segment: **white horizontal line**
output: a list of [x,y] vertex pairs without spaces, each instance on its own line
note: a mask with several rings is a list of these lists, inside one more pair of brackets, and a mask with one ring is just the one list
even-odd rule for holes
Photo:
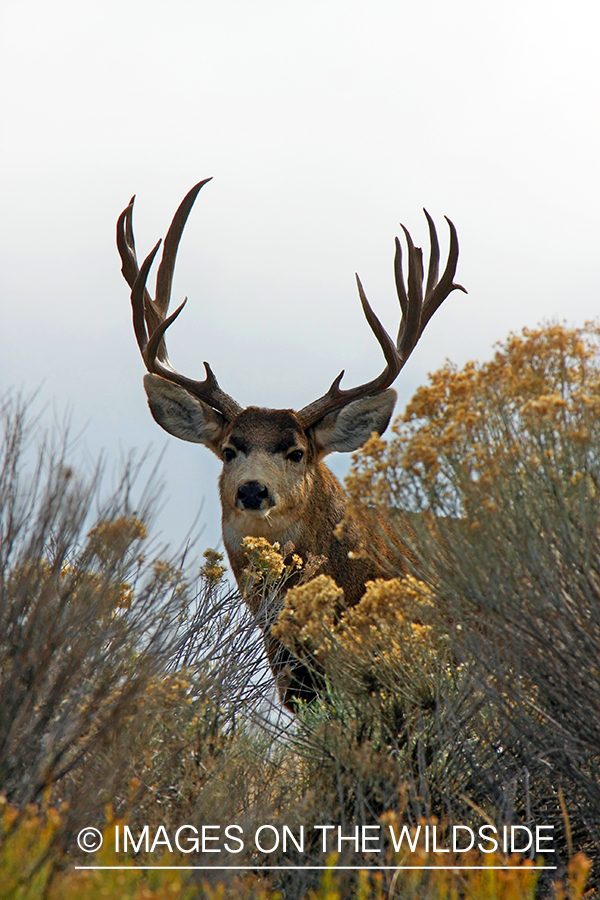
[[402,870],[451,870],[455,871],[464,870],[520,870],[528,872],[543,870],[556,870],[558,866],[450,866],[370,866],[366,865],[360,866],[313,866],[309,865],[303,866],[290,865],[282,866],[189,866],[179,865],[177,866],[74,866],[78,870],[169,870],[304,870],[360,870],[389,870],[393,871]]

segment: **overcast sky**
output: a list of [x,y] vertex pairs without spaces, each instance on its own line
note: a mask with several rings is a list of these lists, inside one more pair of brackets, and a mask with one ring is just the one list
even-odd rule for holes
[[[209,359],[223,388],[242,404],[299,408],[323,393],[343,367],[347,386],[373,378],[383,367],[379,348],[362,315],[353,277],[359,271],[369,299],[392,334],[399,314],[393,284],[393,239],[402,220],[418,245],[428,245],[423,206],[433,215],[446,253],[446,214],[457,226],[461,249],[458,278],[470,294],[453,293],[433,319],[397,384],[400,410],[420,383],[444,362],[487,358],[508,332],[558,317],[576,325],[599,315],[600,178],[599,35],[600,8],[595,0],[504,0],[500,3],[477,0],[301,0],[101,0],[4,0],[0,14],[2,332],[0,370],[2,388],[40,389],[38,402],[61,415],[69,408],[89,457],[103,449],[112,465],[131,447],[165,449],[163,471],[167,485],[161,521],[163,538],[178,543],[205,499],[203,545],[217,545],[220,533],[216,482],[220,465],[207,449],[166,436],[149,415],[142,386],[143,365],[132,332],[128,289],[122,278],[113,234],[117,216],[136,192],[135,231],[140,257],[165,233],[174,210],[195,181],[214,175],[197,200],[180,248],[172,303],[190,297],[185,312],[169,332],[169,353],[176,368],[192,377],[203,377],[202,359]],[[338,457],[333,466],[342,473],[347,460]]]

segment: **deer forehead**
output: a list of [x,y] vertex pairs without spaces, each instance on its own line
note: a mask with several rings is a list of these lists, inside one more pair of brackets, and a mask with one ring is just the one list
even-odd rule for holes
[[254,407],[248,407],[232,420],[224,435],[223,446],[230,445],[247,456],[258,449],[271,454],[283,454],[295,448],[307,449],[309,444],[306,434],[293,410],[276,410]]

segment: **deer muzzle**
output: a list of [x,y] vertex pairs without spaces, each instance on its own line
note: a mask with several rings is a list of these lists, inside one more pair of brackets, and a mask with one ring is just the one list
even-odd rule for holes
[[267,509],[274,505],[270,497],[268,488],[264,485],[257,481],[248,481],[238,487],[236,499],[236,507],[248,510],[256,510]]

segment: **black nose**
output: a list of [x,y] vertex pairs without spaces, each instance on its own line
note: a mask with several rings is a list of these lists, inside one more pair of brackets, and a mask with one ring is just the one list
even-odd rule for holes
[[242,504],[245,509],[260,509],[263,503],[269,496],[267,487],[256,481],[250,481],[239,486],[237,493],[237,498]]

